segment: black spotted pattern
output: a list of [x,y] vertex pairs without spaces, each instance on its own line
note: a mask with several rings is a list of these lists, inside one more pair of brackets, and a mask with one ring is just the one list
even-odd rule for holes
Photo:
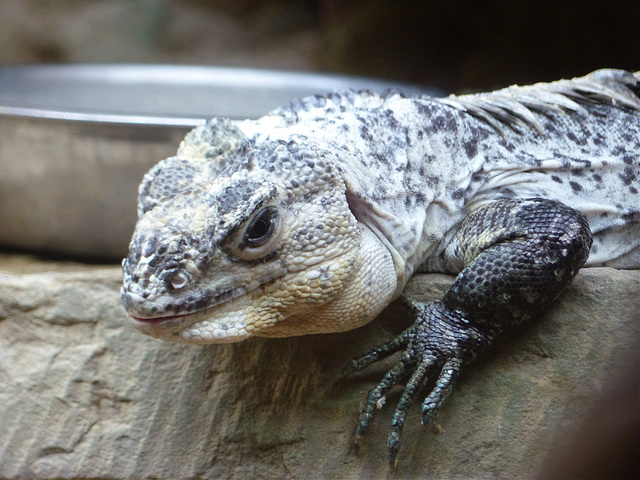
[[460,224],[452,242],[456,243],[454,264],[460,256],[469,260],[442,300],[430,304],[408,301],[417,320],[412,326],[395,339],[353,360],[346,368],[346,373],[357,371],[382,358],[402,350],[400,359],[376,387],[370,390],[360,416],[357,435],[362,435],[368,429],[376,408],[389,390],[403,380],[409,378],[395,411],[387,444],[390,462],[395,463],[401,442],[401,433],[409,406],[429,379],[434,382],[422,405],[423,424],[434,423],[437,411],[449,394],[462,367],[476,356],[503,330],[530,317],[554,299],[570,282],[587,259],[592,241],[588,224],[580,213],[558,202],[537,198],[533,199],[495,202],[467,216]]

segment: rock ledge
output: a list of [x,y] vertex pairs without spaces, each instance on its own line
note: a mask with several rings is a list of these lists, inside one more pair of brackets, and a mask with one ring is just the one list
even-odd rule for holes
[[[607,400],[609,384],[637,367],[640,272],[604,268],[583,270],[555,305],[539,321],[506,334],[463,375],[439,419],[446,433],[433,437],[421,428],[417,406],[409,416],[397,471],[387,467],[384,447],[392,408],[383,409],[356,453],[352,445],[357,413],[365,392],[379,380],[383,367],[377,367],[346,380],[339,380],[339,370],[348,360],[371,345],[401,331],[408,323],[399,306],[392,306],[371,324],[352,332],[285,339],[252,339],[238,344],[197,347],[168,344],[140,335],[128,324],[119,301],[120,270],[116,267],[105,268],[68,266],[61,272],[19,274],[0,271],[0,444],[0,478],[167,478],[484,478],[528,478],[547,466],[544,475],[554,475],[547,457],[598,400]],[[442,275],[418,275],[408,287],[427,301],[441,295],[452,279]],[[630,382],[637,407],[637,373]],[[391,395],[389,407],[398,399]]]

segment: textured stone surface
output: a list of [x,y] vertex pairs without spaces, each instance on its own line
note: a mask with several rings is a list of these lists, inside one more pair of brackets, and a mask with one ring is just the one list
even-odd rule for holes
[[[548,455],[597,400],[607,401],[607,385],[637,361],[640,272],[605,269],[584,269],[554,307],[534,324],[510,332],[464,373],[439,419],[446,433],[435,437],[420,427],[417,407],[410,413],[397,471],[386,465],[384,447],[391,409],[381,411],[358,451],[352,447],[357,413],[365,391],[379,380],[383,368],[379,366],[345,381],[339,378],[339,370],[351,357],[399,331],[408,323],[400,307],[393,306],[371,324],[348,333],[283,339],[254,339],[238,344],[197,347],[168,344],[138,334],[127,323],[118,299],[120,268],[32,262],[24,257],[2,257],[0,286],[0,478],[525,478],[540,470]],[[410,283],[411,291],[429,299],[440,295],[452,279],[441,275],[421,275]],[[629,382],[637,406],[637,374]],[[398,399],[391,395],[389,407]]]

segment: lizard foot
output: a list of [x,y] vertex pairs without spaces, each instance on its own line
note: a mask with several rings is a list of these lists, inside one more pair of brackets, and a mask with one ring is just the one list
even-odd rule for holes
[[396,364],[388,371],[379,384],[370,390],[360,414],[356,436],[359,440],[369,427],[376,409],[384,406],[387,392],[396,385],[408,378],[392,419],[390,432],[387,440],[388,458],[390,463],[395,466],[397,456],[401,443],[401,433],[409,407],[426,383],[432,380],[431,389],[422,403],[422,423],[436,433],[443,431],[435,424],[436,412],[451,392],[462,365],[470,360],[491,341],[495,333],[490,329],[479,329],[471,324],[461,311],[448,308],[443,302],[439,301],[427,304],[404,299],[417,319],[413,325],[394,339],[352,360],[343,371],[347,374],[358,371],[379,360],[402,350],[402,352]]

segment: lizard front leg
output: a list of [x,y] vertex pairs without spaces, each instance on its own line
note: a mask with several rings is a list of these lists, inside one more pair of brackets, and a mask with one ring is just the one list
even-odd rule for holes
[[442,300],[426,304],[405,299],[416,319],[415,323],[395,339],[353,360],[345,369],[346,373],[355,372],[380,359],[402,350],[399,360],[387,373],[379,384],[369,391],[366,402],[361,412],[357,432],[358,438],[367,430],[375,410],[384,404],[387,392],[398,383],[408,378],[394,414],[387,444],[390,463],[395,464],[401,441],[401,432],[408,408],[426,382],[435,381],[422,404],[422,422],[426,425],[434,421],[437,411],[451,391],[461,368],[478,354],[501,332],[510,326],[528,319],[550,302],[567,286],[587,259],[592,239],[587,222],[580,213],[560,203],[543,198],[494,202],[469,214],[449,236],[438,260],[449,271],[460,272]]

